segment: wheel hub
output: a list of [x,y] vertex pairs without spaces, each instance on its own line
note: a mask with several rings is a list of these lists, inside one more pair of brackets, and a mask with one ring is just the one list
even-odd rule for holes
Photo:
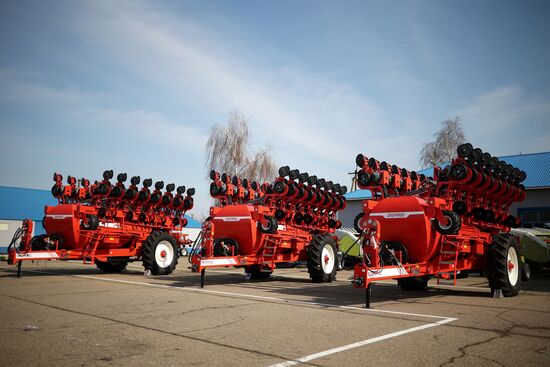
[[334,265],[335,259],[335,254],[334,250],[331,245],[326,244],[323,248],[321,254],[321,265],[322,269],[325,274],[331,274],[333,271],[335,264]]
[[511,286],[515,286],[520,278],[519,270],[520,270],[519,262],[519,258],[515,248],[512,246],[508,248],[508,253],[506,265],[508,272],[508,280]]
[[171,265],[176,255],[175,250],[170,242],[164,240],[159,242],[155,250],[155,262],[159,268],[165,268]]

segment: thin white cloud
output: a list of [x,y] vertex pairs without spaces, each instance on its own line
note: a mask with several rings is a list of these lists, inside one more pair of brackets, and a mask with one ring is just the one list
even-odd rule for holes
[[[67,8],[69,22],[61,23],[63,30],[80,38],[82,47],[99,62],[71,55],[81,71],[94,70],[85,76],[91,80],[101,72],[104,79],[116,78],[116,91],[105,91],[104,95],[91,93],[82,86],[78,88],[59,87],[41,78],[0,74],[0,81],[7,93],[0,98],[29,104],[29,108],[41,104],[50,104],[58,120],[71,120],[79,124],[94,124],[127,142],[149,142],[147,152],[174,148],[193,157],[193,166],[185,167],[187,177],[192,178],[201,196],[202,207],[208,205],[207,185],[203,183],[202,154],[209,124],[223,121],[230,110],[237,108],[250,118],[251,132],[257,146],[271,145],[278,161],[345,184],[351,182],[346,173],[354,169],[354,157],[359,152],[412,169],[418,167],[418,152],[423,142],[429,139],[439,120],[457,115],[462,116],[467,135],[472,142],[496,154],[542,150],[548,139],[548,128],[540,124],[550,113],[547,102],[530,98],[518,87],[499,88],[474,98],[453,114],[439,116],[447,107],[438,105],[439,112],[426,111],[432,100],[425,95],[430,84],[409,69],[392,43],[393,37],[374,44],[366,42],[368,51],[375,57],[376,71],[363,71],[377,74],[360,80],[372,80],[378,93],[392,96],[385,101],[396,106],[395,111],[388,111],[368,96],[369,85],[353,86],[356,81],[338,82],[332,76],[315,73],[292,57],[267,46],[254,44],[237,36],[230,19],[215,18],[227,23],[217,27],[228,32],[217,32],[196,17],[180,12],[173,14],[162,4],[153,2],[98,1],[73,4]],[[137,87],[152,102],[144,106],[125,98],[109,101],[113,94],[124,94],[124,87],[134,95]],[[148,159],[149,170],[160,177],[173,168],[173,161]],[[425,58],[429,58],[433,46],[423,32],[411,35],[421,47]],[[539,122],[531,132],[520,130],[531,119]],[[121,168],[136,155],[132,153],[118,162]],[[171,110],[164,109],[166,99],[170,99]],[[527,144],[510,140],[515,136]],[[191,110],[195,120],[187,116]]]
[[529,97],[519,86],[503,86],[495,89],[476,97],[464,107],[457,111],[457,115],[461,117],[467,134],[472,142],[482,147],[488,147],[488,151],[498,155],[524,153],[550,150],[550,128],[548,124],[548,119],[550,115],[550,102],[536,97]]
[[86,42],[98,45],[138,77],[157,84],[163,89],[184,99],[190,98],[206,108],[212,108],[224,113],[233,107],[242,110],[251,118],[253,132],[258,136],[267,136],[282,158],[289,159],[297,155],[320,159],[333,167],[356,154],[355,149],[350,147],[350,139],[362,144],[355,134],[366,134],[380,126],[380,108],[352,88],[288,65],[281,65],[275,69],[266,70],[256,65],[254,59],[243,59],[241,55],[250,55],[238,41],[224,39],[223,35],[213,35],[188,19],[176,19],[170,14],[146,4],[125,4],[122,12],[119,4],[103,3],[90,3],[93,8],[85,10],[83,19],[78,18],[74,20]]
[[207,138],[206,133],[189,124],[174,121],[161,114],[154,112],[142,110],[128,110],[101,108],[93,107],[93,108],[81,110],[82,116],[97,123],[100,127],[106,131],[111,131],[115,129],[127,139],[138,138],[164,147],[173,148],[183,147],[186,151],[195,155],[203,149]]
[[189,153],[196,153],[202,150],[207,139],[206,131],[184,121],[174,121],[162,113],[140,109],[109,108],[104,106],[101,96],[72,88],[56,88],[45,83],[30,80],[19,73],[7,70],[0,70],[0,100],[8,102],[23,104],[34,109],[47,109],[61,112],[65,117],[70,117],[68,124],[92,123],[102,130],[117,134],[122,134],[128,139],[139,139],[149,141],[167,147],[185,147]]
[[23,103],[42,104],[46,104],[50,103],[72,105],[78,104],[85,101],[89,101],[95,96],[72,88],[68,88],[54,87],[48,83],[41,81],[40,75],[33,73],[10,69],[0,69],[0,101]]

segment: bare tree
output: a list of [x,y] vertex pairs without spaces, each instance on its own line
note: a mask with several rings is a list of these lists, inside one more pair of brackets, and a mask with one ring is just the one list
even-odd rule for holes
[[442,127],[434,135],[435,140],[431,142],[425,143],[420,153],[420,162],[423,168],[451,161],[456,155],[456,150],[459,145],[465,142],[465,135],[459,117],[455,117],[454,119],[447,119],[441,123]]
[[206,145],[206,159],[207,177],[212,169],[232,175],[237,175],[249,179],[254,180],[260,183],[272,179],[276,174],[277,168],[271,156],[271,152],[269,148],[262,149],[252,155],[248,151],[249,135],[247,119],[239,111],[231,111],[227,125],[216,124],[211,128],[209,138]]

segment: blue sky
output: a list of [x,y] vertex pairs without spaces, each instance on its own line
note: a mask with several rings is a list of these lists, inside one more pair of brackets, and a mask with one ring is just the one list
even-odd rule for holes
[[419,151],[446,118],[461,116],[468,141],[496,155],[550,151],[550,3],[546,1],[406,1],[280,1],[268,2],[246,1],[65,1],[4,1],[0,3],[0,112],[1,138],[0,185],[50,188],[53,171],[96,179],[105,168],[197,187],[197,213],[205,214],[210,203],[204,165],[204,147],[211,125],[225,121],[230,111],[236,108],[248,117],[254,147],[270,145],[278,165],[289,165],[348,185],[357,152],[412,169],[418,168]]

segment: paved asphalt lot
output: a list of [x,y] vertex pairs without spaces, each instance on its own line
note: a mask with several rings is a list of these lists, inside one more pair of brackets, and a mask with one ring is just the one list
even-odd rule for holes
[[92,266],[75,263],[49,262],[25,263],[23,278],[15,279],[14,267],[0,262],[0,366],[88,366],[93,365],[142,366],[262,366],[299,364],[322,366],[364,366],[368,365],[427,366],[550,366],[550,274],[541,274],[524,285],[524,291],[516,298],[491,299],[484,278],[474,277],[459,280],[459,287],[431,286],[426,292],[403,292],[392,282],[373,286],[372,310],[364,310],[364,291],[353,288],[347,279],[352,271],[339,272],[338,281],[331,284],[311,284],[305,268],[281,269],[268,281],[246,281],[240,269],[207,270],[206,288],[199,290],[199,276],[186,269],[185,259],[180,259],[179,269],[173,275],[162,277],[144,277],[139,263],[130,265],[125,273],[103,275]]

